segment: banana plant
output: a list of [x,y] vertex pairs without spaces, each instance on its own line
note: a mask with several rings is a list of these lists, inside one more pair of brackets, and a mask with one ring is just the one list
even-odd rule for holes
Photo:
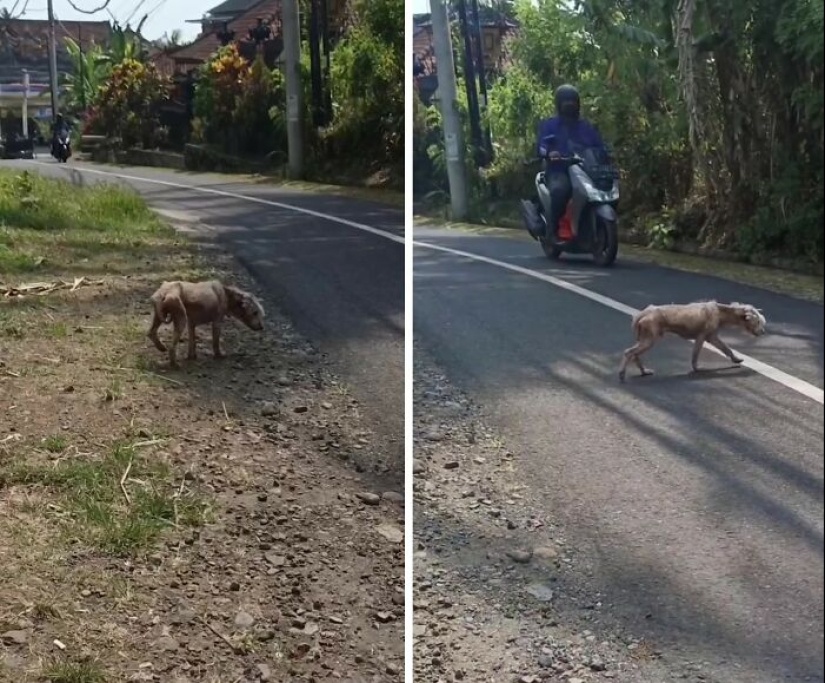
[[81,111],[91,103],[99,89],[111,72],[112,63],[109,55],[100,46],[93,44],[82,49],[78,43],[71,38],[66,38],[65,42],[66,48],[74,68],[72,72],[65,74],[62,85],[64,92],[65,104],[70,110]]

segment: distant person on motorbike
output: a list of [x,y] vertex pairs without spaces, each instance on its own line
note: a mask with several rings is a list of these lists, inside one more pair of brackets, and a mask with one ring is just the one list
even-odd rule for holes
[[[580,115],[580,95],[573,85],[562,85],[555,92],[556,115],[541,121],[538,132],[538,156],[545,160],[545,181],[550,192],[553,215],[548,217],[548,224],[555,234],[558,230],[559,222],[572,195],[572,189],[568,173],[568,167],[561,157],[569,157],[573,152],[573,148],[603,148],[604,144],[598,130]],[[545,139],[552,134],[555,138],[548,147]]]
[[69,134],[69,125],[62,114],[58,113],[52,126],[52,155],[57,156],[57,143],[59,136],[63,133],[67,135]]

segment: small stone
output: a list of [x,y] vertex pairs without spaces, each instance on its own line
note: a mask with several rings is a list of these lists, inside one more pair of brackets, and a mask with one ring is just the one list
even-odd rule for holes
[[242,628],[250,628],[255,622],[254,617],[248,613],[244,611],[240,611],[236,616],[234,622],[237,627]]
[[268,553],[264,556],[267,562],[274,567],[283,567],[286,563],[286,557],[273,553]]
[[444,441],[445,437],[444,433],[436,430],[433,430],[425,434],[425,439],[432,442],[437,442]]
[[553,600],[554,596],[554,591],[546,585],[537,583],[527,587],[526,592],[533,597],[542,602],[549,602]]
[[425,467],[423,463],[419,460],[414,459],[412,469],[414,474],[421,474],[425,472]]
[[272,680],[272,672],[269,666],[263,663],[257,664],[257,676],[260,681],[268,681]]
[[267,417],[274,416],[278,415],[278,406],[273,402],[267,401],[262,404],[260,412],[262,416]]
[[366,505],[375,506],[379,505],[381,498],[376,494],[368,492],[362,492],[355,495],[360,500]]
[[459,462],[455,461],[450,461],[444,464],[444,469],[451,470],[457,469],[459,466]]
[[558,551],[552,546],[539,546],[533,549],[533,554],[536,559],[550,561],[557,559],[559,555]]
[[392,491],[382,493],[382,499],[389,502],[396,503],[400,505],[404,503],[404,494]]
[[391,543],[397,544],[403,542],[404,534],[402,530],[390,524],[381,524],[376,527],[376,532]]
[[375,616],[376,620],[380,623],[385,624],[389,623],[394,620],[394,616],[388,612],[377,612]]
[[594,671],[600,672],[605,671],[607,667],[604,661],[598,656],[593,656],[589,663],[589,667]]
[[526,550],[518,549],[516,550],[511,550],[506,552],[506,555],[513,561],[520,564],[526,564],[530,562],[533,556],[533,550]]
[[297,406],[294,408],[294,412],[298,414],[302,414],[308,412],[308,406],[302,405],[301,406]]
[[161,650],[169,652],[178,650],[179,646],[178,641],[171,636],[163,636],[156,641],[156,647]]
[[28,639],[28,635],[25,631],[19,630],[13,630],[0,634],[0,642],[9,645],[24,645]]

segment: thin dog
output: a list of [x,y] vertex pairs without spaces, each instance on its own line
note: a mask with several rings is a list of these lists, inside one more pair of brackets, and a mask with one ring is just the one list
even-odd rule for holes
[[[252,330],[261,331],[264,326],[264,310],[261,304],[252,294],[217,281],[211,281],[196,283],[176,281],[163,283],[151,297],[154,313],[152,323],[147,335],[159,351],[168,353],[171,366],[178,367],[176,348],[184,331],[188,333],[188,359],[197,358],[195,327],[211,323],[214,358],[224,357],[220,344],[221,324],[226,317],[234,317]],[[172,342],[168,348],[160,340],[157,333],[160,326],[170,322],[173,326]]]
[[642,377],[654,373],[641,362],[641,355],[650,350],[660,338],[669,333],[694,341],[691,362],[692,372],[698,372],[698,357],[705,343],[710,343],[738,365],[744,361],[718,337],[719,329],[727,327],[739,327],[757,337],[765,333],[766,319],[760,310],[751,305],[738,303],[725,304],[709,301],[680,305],[650,305],[633,317],[632,328],[637,341],[635,345],[625,350],[619,371],[619,379],[624,382],[627,364],[632,361],[639,369]]

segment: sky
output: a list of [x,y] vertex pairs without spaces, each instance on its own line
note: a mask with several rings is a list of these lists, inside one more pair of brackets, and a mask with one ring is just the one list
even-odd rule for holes
[[[217,5],[222,0],[212,0],[202,4],[184,0],[110,0],[107,8],[121,24],[125,24],[128,17],[134,12],[131,24],[134,28],[145,13],[151,14],[144,25],[143,34],[150,39],[158,39],[168,32],[179,29],[184,39],[194,38],[198,33],[200,28],[199,24],[186,24],[185,20],[198,19],[210,8]],[[63,20],[112,20],[112,17],[105,9],[91,16],[80,13],[73,9],[67,0],[54,0],[54,10],[57,18]],[[28,4],[25,14],[20,18],[39,19],[47,19],[46,0],[18,0],[17,8],[13,10],[13,15],[18,17],[23,6]],[[106,0],[73,0],[75,5],[86,10],[94,9],[102,5]],[[12,8],[16,0],[0,0],[0,8],[5,7]],[[425,3],[429,0],[414,0]]]
[[413,1],[407,5],[409,6],[411,5],[413,13],[416,14],[429,13],[430,9],[429,0],[411,0]]

